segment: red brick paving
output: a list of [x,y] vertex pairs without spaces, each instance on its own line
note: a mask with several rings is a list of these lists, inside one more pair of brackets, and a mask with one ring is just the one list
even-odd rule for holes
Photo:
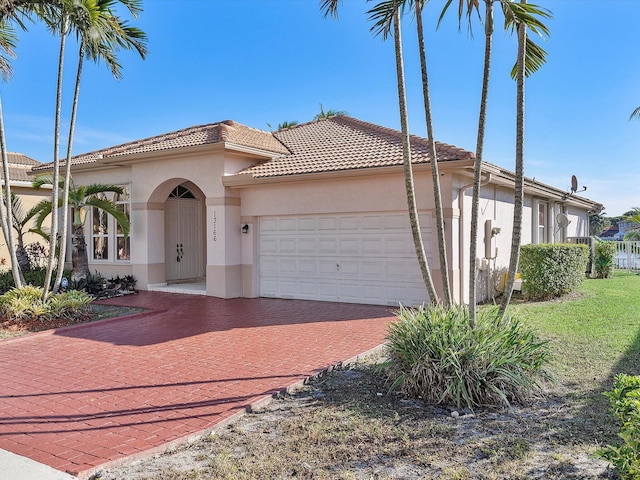
[[104,303],[151,308],[149,313],[66,328],[0,342],[0,448],[85,478],[101,465],[132,455],[141,456],[169,442],[175,442],[211,428],[250,405],[327,367],[373,348],[382,342],[392,315],[386,307],[320,302],[268,299],[243,299],[223,300],[210,297],[150,292],[105,301]]

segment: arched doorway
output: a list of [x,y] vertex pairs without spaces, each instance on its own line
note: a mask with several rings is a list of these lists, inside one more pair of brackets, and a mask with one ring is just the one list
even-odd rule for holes
[[202,219],[201,202],[190,189],[183,185],[178,185],[170,193],[165,202],[165,252],[166,278],[167,282],[178,282],[195,279],[199,279],[203,277]]

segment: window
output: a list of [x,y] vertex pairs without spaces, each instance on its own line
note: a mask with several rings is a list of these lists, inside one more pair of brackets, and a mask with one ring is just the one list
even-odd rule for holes
[[536,221],[534,225],[534,237],[535,243],[539,244],[548,242],[547,220],[548,210],[548,206],[546,202],[536,201],[536,210],[535,208],[536,216]]
[[[130,261],[130,237],[125,238],[124,233],[121,227],[111,215],[106,212],[95,207],[91,208],[91,247],[93,260],[104,261]],[[104,195],[104,197],[113,201],[121,212],[123,212],[130,221],[130,196],[128,187],[124,187],[124,192],[120,194],[109,193]]]

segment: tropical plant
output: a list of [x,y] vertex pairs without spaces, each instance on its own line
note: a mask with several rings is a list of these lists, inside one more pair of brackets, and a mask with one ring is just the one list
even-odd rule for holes
[[613,271],[616,252],[617,248],[615,242],[607,241],[596,241],[594,248],[594,269],[597,278],[608,278]]
[[[482,168],[490,76],[494,27],[494,0],[484,0],[485,4],[484,26],[485,42],[483,70],[483,75],[477,133],[472,196],[472,208],[470,234],[469,276],[469,292],[470,320],[475,323],[477,298],[476,294],[477,252],[481,172]],[[510,0],[499,0],[504,14],[506,28],[518,17],[531,28],[547,34],[546,26],[536,17],[548,17],[548,12],[534,5],[518,4]],[[469,33],[472,29],[472,20],[474,9],[480,17],[479,0],[458,0],[458,18],[460,26],[463,14],[467,16]],[[525,60],[525,65],[531,65],[531,74],[545,62],[546,52],[538,46],[532,43],[532,47],[527,49],[525,53],[530,58]],[[439,19],[439,25],[453,0],[447,0]],[[522,10],[517,7],[524,5]]]
[[[500,306],[500,314],[505,315],[512,296],[514,284],[518,267],[521,241],[523,211],[524,207],[524,141],[525,129],[524,122],[525,100],[525,78],[528,73],[535,71],[536,65],[531,63],[533,58],[539,58],[539,56],[527,56],[527,50],[533,47],[527,36],[527,25],[534,25],[531,29],[537,33],[548,34],[548,30],[540,23],[526,22],[525,18],[532,15],[527,13],[526,0],[521,0],[519,5],[525,13],[515,17],[505,24],[512,30],[517,32],[518,44],[518,51],[515,71],[516,89],[516,139],[514,192],[514,207],[511,249],[507,280]],[[544,12],[543,16],[551,16]]]
[[608,445],[596,452],[597,455],[611,463],[622,480],[632,480],[640,478],[640,430],[638,426],[640,422],[640,376],[631,376],[624,374],[620,374],[615,377],[615,381],[612,391],[603,393],[610,401],[614,416],[620,423],[619,437],[624,441],[621,445]]
[[[298,121],[283,121],[276,126],[278,127],[274,130],[280,131],[284,129],[287,129],[292,127],[298,125]],[[267,125],[272,132],[274,129],[270,123],[267,123]]]
[[34,207],[27,211],[25,209],[20,198],[11,191],[11,213],[13,221],[13,228],[16,233],[16,241],[15,245],[17,260],[21,270],[24,272],[32,268],[32,264],[24,242],[24,235],[29,231],[27,227],[37,212],[36,208]]
[[[388,5],[383,5],[379,5],[370,10],[371,18],[377,19],[372,29],[373,33],[387,39],[392,27],[393,29],[394,45],[401,130],[403,162],[409,219],[414,245],[424,284],[428,293],[430,302],[438,304],[439,300],[432,278],[421,233],[415,193],[411,155],[406,94],[402,48],[400,8],[401,0],[394,0]],[[338,0],[322,0],[321,9],[325,16],[337,17]],[[380,16],[376,13],[378,9],[384,13]]]
[[342,115],[346,115],[347,113],[345,111],[329,109],[325,111],[321,102],[320,105],[320,112],[316,115],[315,115],[313,119],[316,120],[328,118],[335,116]]
[[470,325],[469,312],[465,306],[428,305],[417,309],[402,308],[398,314],[399,320],[389,326],[388,334],[387,359],[382,365],[392,388],[437,404],[450,404],[471,409],[480,406],[492,405],[501,406],[524,401],[532,394],[540,390],[540,381],[548,376],[544,368],[549,356],[548,344],[537,336],[532,329],[514,317],[508,315],[503,317],[494,309],[482,311],[474,328]]
[[640,107],[639,105],[630,115],[629,120],[635,118],[640,120]]
[[[77,186],[71,181],[69,192],[69,205],[73,211],[72,232],[72,280],[77,281],[88,278],[90,274],[88,263],[88,255],[85,237],[85,222],[88,209],[92,209],[97,214],[103,213],[113,216],[119,225],[125,238],[129,236],[130,224],[128,217],[118,206],[115,202],[107,198],[106,194],[111,193],[119,195],[124,194],[124,188],[116,185],[98,184],[81,185]],[[36,224],[39,229],[52,210],[52,204],[50,200],[43,200],[37,206]],[[44,185],[53,185],[53,180],[50,174],[36,176],[33,182],[34,189],[38,189]],[[59,206],[62,206],[62,200],[59,200]],[[64,256],[64,252],[60,252],[60,257]],[[59,182],[60,188],[62,188],[61,182]]]
[[[9,170],[2,104],[0,99],[0,154],[2,162],[2,173],[4,181],[4,194],[0,188],[0,224],[7,244],[11,259],[13,276],[15,285],[22,286],[24,282],[24,278],[17,257],[13,232],[13,220],[11,212],[11,191]],[[9,21],[18,19],[17,10],[11,4],[3,6],[0,10],[0,61],[0,74],[5,82],[11,77],[12,71],[8,57],[15,57],[14,51],[16,39],[14,32],[9,25]]]
[[413,7],[416,19],[418,43],[420,59],[425,118],[432,176],[434,202],[436,213],[436,226],[441,277],[444,305],[452,304],[445,233],[444,228],[444,219],[440,186],[440,178],[433,125],[425,49],[422,16],[422,9],[425,0],[386,0],[377,5],[369,11],[371,20],[375,22],[373,29],[376,33],[387,35],[390,29],[390,25],[397,12],[401,10],[408,4]]
[[640,240],[640,207],[635,207],[630,211],[625,213],[623,217],[625,221],[631,222],[631,226],[626,230],[624,236],[624,240],[633,240],[635,241]]
[[[62,205],[61,231],[67,231],[68,219],[69,190],[71,186],[71,158],[80,84],[84,59],[88,58],[94,62],[105,61],[115,78],[121,78],[120,67],[115,54],[122,48],[137,51],[143,59],[146,54],[146,35],[141,30],[130,26],[113,11],[118,3],[124,5],[135,19],[141,10],[141,0],[81,0],[72,2],[60,1],[58,5],[57,15],[43,17],[49,28],[60,36],[60,53],[58,67],[58,85],[56,103],[56,122],[54,132],[54,141],[53,184],[58,184],[60,164],[58,153],[60,138],[60,118],[62,83],[62,75],[66,38],[71,33],[75,33],[79,44],[78,62],[67,145]],[[55,280],[53,290],[57,292],[62,278],[62,269],[65,259],[63,254],[58,257],[58,275]],[[58,231],[58,218],[57,209],[51,213],[51,231]],[[63,235],[60,239],[59,251],[65,252],[67,237]],[[52,204],[57,204],[58,192],[55,188],[52,197]],[[53,261],[52,256],[48,268],[48,276],[53,270]],[[52,248],[56,247],[54,238]]]
[[76,291],[66,292],[50,296],[43,301],[43,287],[28,285],[21,288],[14,288],[0,297],[0,314],[6,319],[12,321],[29,320],[33,319],[43,321],[61,317],[77,320],[87,315],[89,306],[94,298],[84,292]]

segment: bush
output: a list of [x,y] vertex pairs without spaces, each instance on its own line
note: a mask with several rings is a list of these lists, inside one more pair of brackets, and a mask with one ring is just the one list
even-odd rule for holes
[[88,314],[88,307],[94,298],[84,292],[72,291],[49,296],[46,302],[42,301],[43,288],[28,285],[20,289],[12,289],[0,297],[0,312],[6,319],[16,321],[31,319],[35,319],[43,321],[61,317],[78,319]]
[[589,249],[587,245],[577,244],[544,244],[540,245],[526,245],[521,248],[520,270],[523,280],[523,294],[529,298],[538,299],[547,299],[560,296],[574,290],[581,284],[585,277],[585,273],[589,256]]
[[[43,268],[37,268],[23,272],[25,279],[25,283],[29,285],[40,286],[44,285],[46,274],[46,268],[42,267]],[[0,293],[8,292],[10,290],[15,287],[12,271],[8,270],[0,273]],[[64,277],[69,277],[71,274],[71,270],[64,270]],[[52,285],[56,276],[56,272],[54,269],[52,276]]]
[[624,443],[618,446],[609,445],[597,451],[598,455],[611,463],[615,468],[622,480],[640,479],[640,421],[640,376],[630,376],[621,374],[616,376],[613,391],[604,393],[610,400],[614,415],[620,423],[621,427],[619,435]]
[[600,241],[595,243],[594,266],[595,273],[597,278],[608,278],[611,274],[613,270],[616,251],[617,248],[615,242],[607,241]]
[[540,340],[535,333],[511,315],[501,319],[496,310],[486,310],[478,316],[475,328],[470,328],[468,308],[461,306],[428,306],[415,309],[401,308],[398,321],[390,325],[388,335],[388,360],[380,366],[387,376],[392,388],[398,388],[410,395],[416,396],[437,404],[453,404],[470,408],[486,405],[508,405],[512,402],[521,402],[540,388],[539,379],[548,376],[543,367],[549,355],[547,342]]

